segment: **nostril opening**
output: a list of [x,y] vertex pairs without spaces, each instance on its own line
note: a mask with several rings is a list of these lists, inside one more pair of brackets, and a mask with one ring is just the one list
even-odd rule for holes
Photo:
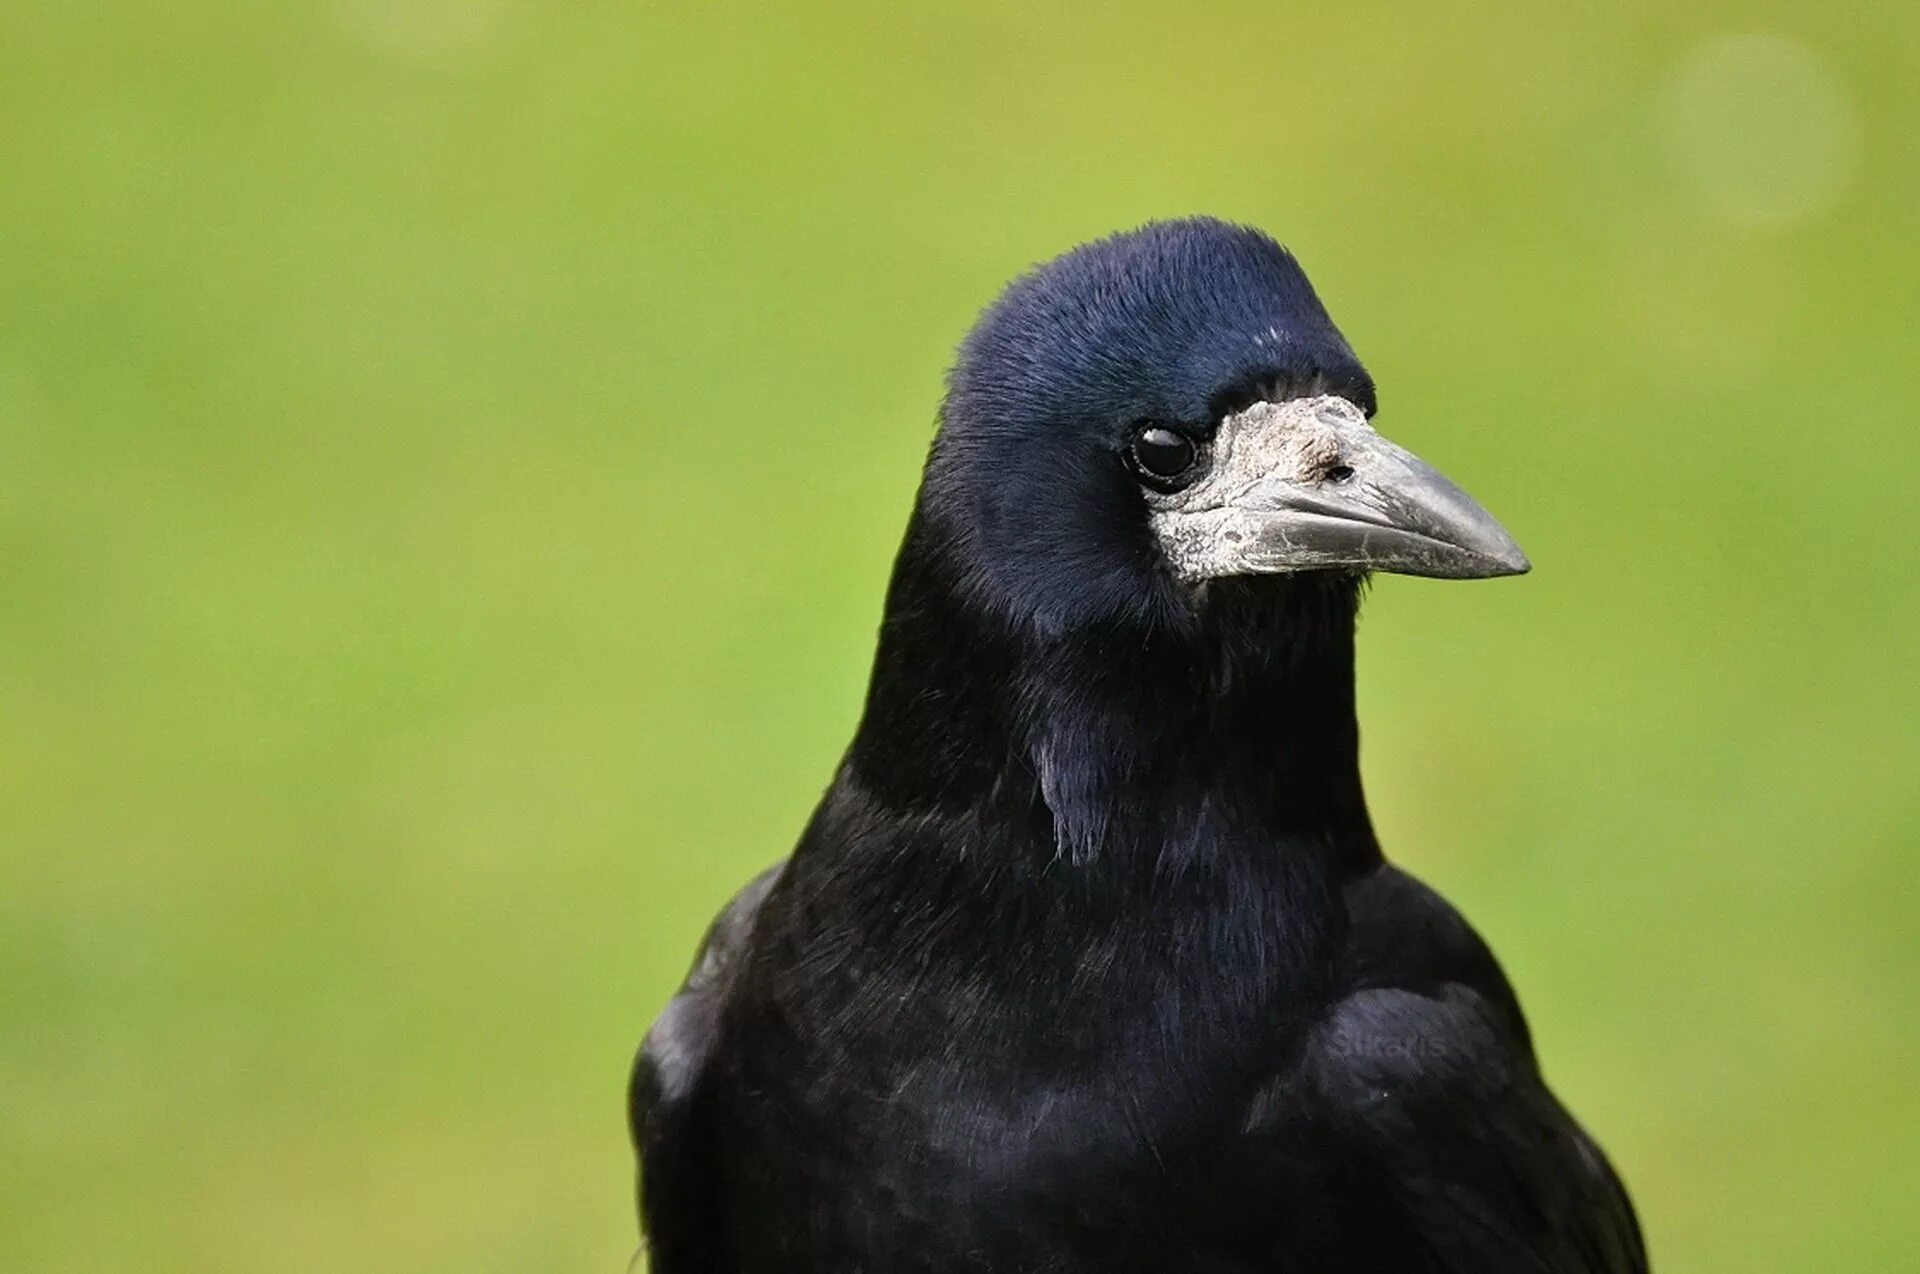
[[1343,464],[1338,464],[1326,470],[1325,479],[1330,482],[1343,483],[1353,479],[1354,471],[1350,466]]

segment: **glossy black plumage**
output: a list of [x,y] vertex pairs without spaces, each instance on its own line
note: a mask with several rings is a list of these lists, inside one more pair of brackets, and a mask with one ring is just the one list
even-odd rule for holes
[[645,1223],[656,1272],[1460,1271],[1621,1272],[1646,1268],[1631,1208],[1604,1159],[1541,1083],[1517,1001],[1485,945],[1444,901],[1381,859],[1360,790],[1352,640],[1361,577],[1334,570],[1178,585],[1147,531],[1136,477],[1118,460],[1141,421],[1201,430],[1247,403],[1331,393],[1373,410],[1373,385],[1291,258],[1255,231],[1197,220],[1161,225],[1085,247],[1015,283],[967,339],[890,587],[868,699],[858,733],[791,859],[753,883],[720,918],[688,984],[648,1037],[632,1090]]

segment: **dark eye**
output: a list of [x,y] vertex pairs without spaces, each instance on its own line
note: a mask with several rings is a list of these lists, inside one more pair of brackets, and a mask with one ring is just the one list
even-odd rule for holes
[[1176,431],[1156,426],[1142,428],[1135,436],[1128,451],[1130,462],[1139,475],[1157,484],[1165,484],[1177,481],[1193,467],[1196,457],[1196,448],[1191,439]]

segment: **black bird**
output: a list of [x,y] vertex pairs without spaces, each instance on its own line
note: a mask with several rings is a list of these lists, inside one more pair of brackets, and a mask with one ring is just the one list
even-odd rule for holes
[[853,742],[791,857],[751,883],[717,918],[689,979],[646,1038],[631,1092],[647,1247],[655,1274],[868,1274],[1362,1271],[1609,1272],[1647,1268],[1633,1210],[1601,1153],[1543,1084],[1516,997],[1484,942],[1446,901],[1381,858],[1358,777],[1352,632],[1368,571],[1465,578],[1519,574],[1529,563],[1494,519],[1441,474],[1373,431],[1375,388],[1291,255],[1258,231],[1204,219],[1157,224],[1080,247],[1012,284],[963,343],[888,594],[865,710]]

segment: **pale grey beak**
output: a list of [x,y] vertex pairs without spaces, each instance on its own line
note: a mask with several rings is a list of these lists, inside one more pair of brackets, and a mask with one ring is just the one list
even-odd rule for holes
[[1176,493],[1149,493],[1150,522],[1176,575],[1189,582],[1228,576],[1347,568],[1443,578],[1484,578],[1524,573],[1531,565],[1510,535],[1485,509],[1430,465],[1375,433],[1360,409],[1342,397],[1326,396],[1256,405],[1223,421],[1201,459],[1204,475]]

